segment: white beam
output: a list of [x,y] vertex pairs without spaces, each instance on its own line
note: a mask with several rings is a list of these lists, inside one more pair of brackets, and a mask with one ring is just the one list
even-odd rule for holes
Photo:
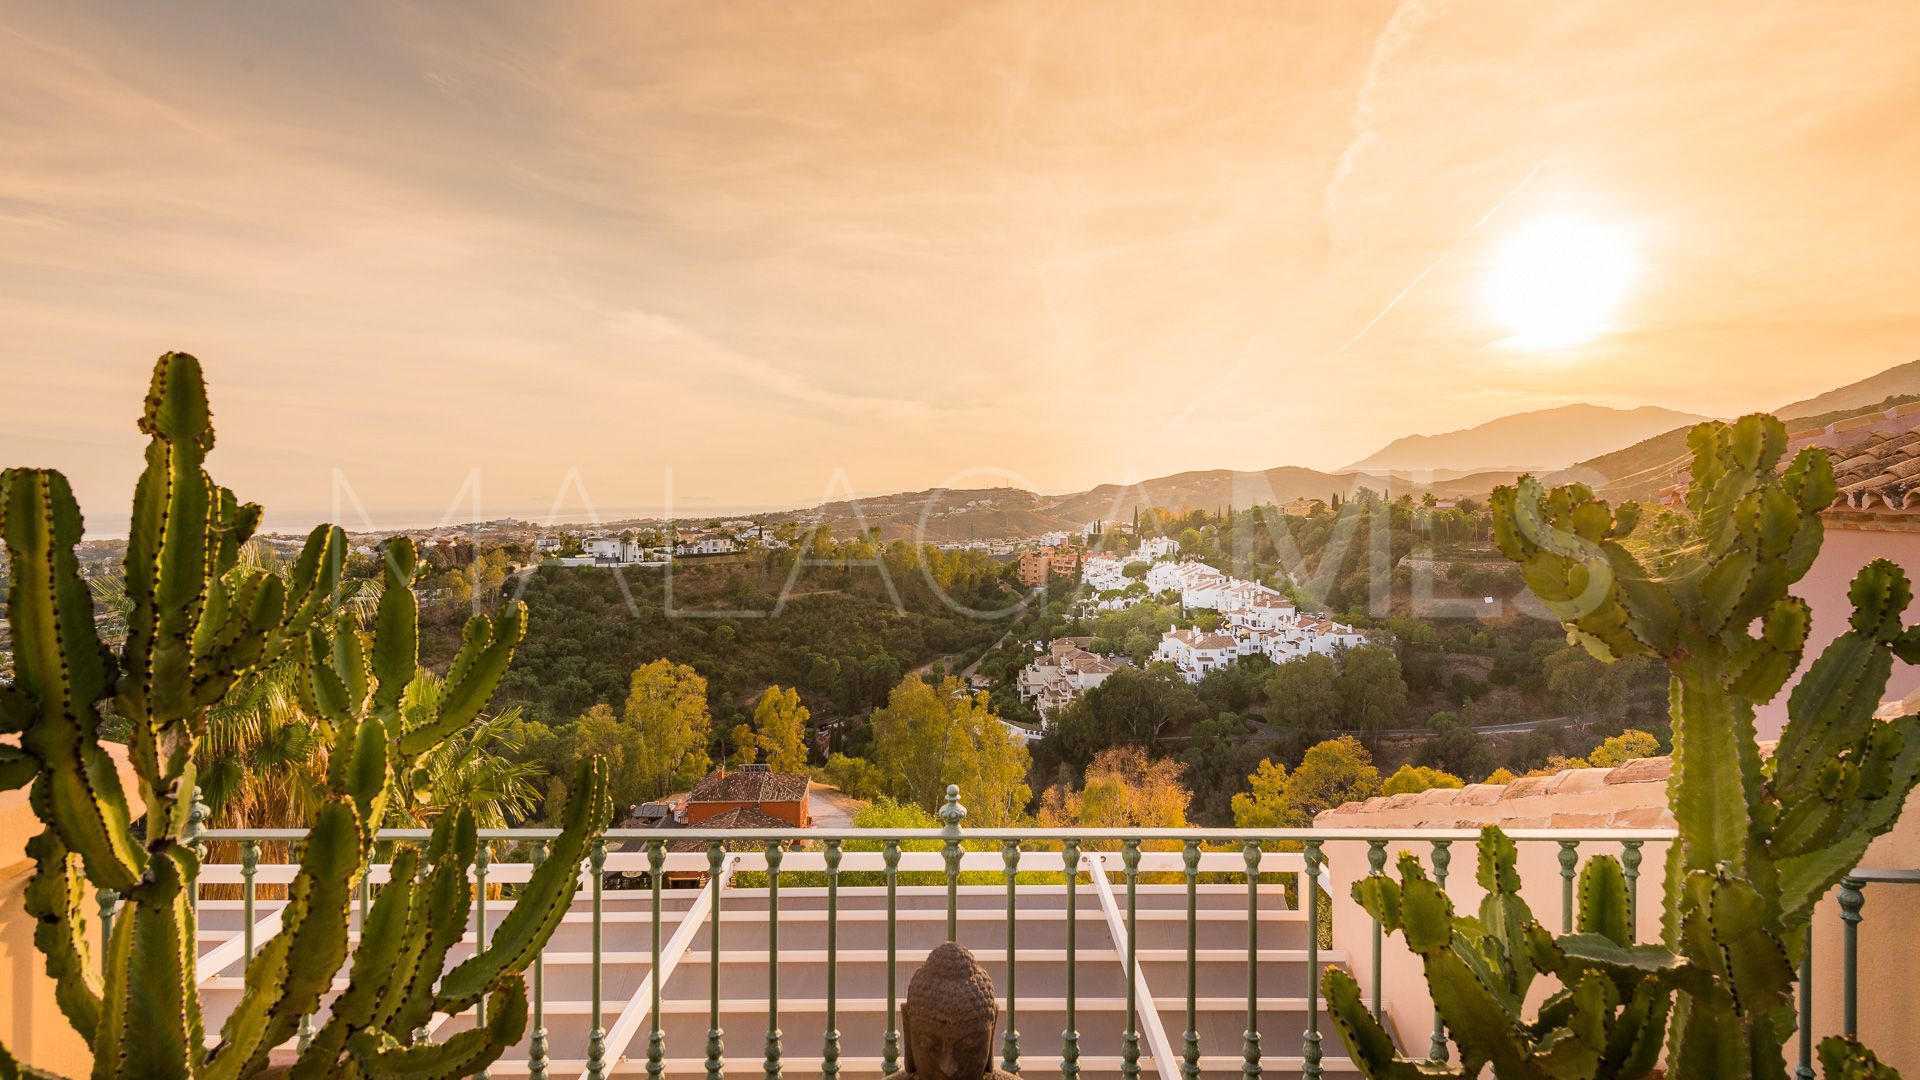
[[[729,853],[722,864],[717,882],[709,882],[685,913],[671,938],[662,948],[659,968],[647,973],[605,1037],[603,1058],[610,1073],[624,1060],[629,1045],[649,1015],[653,988],[657,979],[663,988],[711,910],[716,887],[723,889],[729,885],[741,856]],[[583,1069],[580,1080],[587,1080],[588,1074]],[[593,1017],[593,1025],[598,1026],[600,1017]],[[718,963],[716,956],[710,963]]]
[[[1135,992],[1135,1017],[1144,1029],[1150,1053],[1163,1080],[1178,1080],[1180,1067],[1163,1026],[1144,968],[1136,963],[1133,977]],[[1118,959],[1124,971],[1127,961],[1128,928],[1107,876],[1108,870],[1105,856],[1100,853],[1087,853],[1083,857],[1092,867],[1091,877],[1106,917]]]

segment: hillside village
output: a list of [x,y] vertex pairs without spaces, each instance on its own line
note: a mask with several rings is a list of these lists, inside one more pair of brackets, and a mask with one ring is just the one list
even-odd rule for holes
[[[1148,537],[1126,559],[1104,554],[1079,554],[1076,549],[1043,548],[1021,554],[1021,579],[1026,583],[1030,560],[1041,574],[1078,565],[1081,583],[1092,596],[1081,603],[1087,611],[1111,611],[1133,606],[1154,597],[1176,598],[1184,613],[1211,612],[1208,618],[1164,631],[1149,663],[1170,663],[1188,683],[1198,683],[1210,673],[1246,657],[1262,656],[1277,664],[1316,653],[1335,657],[1368,641],[1364,632],[1326,617],[1301,612],[1291,598],[1270,586],[1234,577],[1196,560],[1177,560],[1178,544],[1166,537]],[[1019,694],[1044,718],[1095,687],[1121,668],[1135,666],[1128,656],[1095,654],[1091,636],[1061,637],[1037,646],[1041,652],[1017,677]]]

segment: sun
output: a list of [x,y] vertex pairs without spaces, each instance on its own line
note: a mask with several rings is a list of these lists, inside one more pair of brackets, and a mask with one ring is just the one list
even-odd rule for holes
[[1639,260],[1624,228],[1575,216],[1538,219],[1510,235],[1497,257],[1487,284],[1491,312],[1512,334],[1503,344],[1526,350],[1551,350],[1577,346],[1614,329],[1614,315],[1640,275]]

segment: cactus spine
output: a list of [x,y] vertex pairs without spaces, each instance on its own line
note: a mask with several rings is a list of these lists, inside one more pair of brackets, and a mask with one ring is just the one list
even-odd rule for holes
[[1670,1038],[1669,1062],[1679,1076],[1772,1076],[1781,1073],[1781,1050],[1796,1021],[1791,992],[1814,905],[1892,824],[1920,776],[1920,716],[1881,722],[1872,717],[1895,659],[1920,661],[1920,631],[1901,624],[1912,590],[1900,567],[1879,559],[1862,568],[1851,587],[1852,625],[1817,658],[1789,694],[1789,723],[1773,755],[1763,758],[1754,733],[1754,708],[1778,696],[1800,664],[1811,621],[1810,607],[1788,591],[1812,566],[1824,536],[1820,515],[1837,494],[1825,450],[1805,448],[1783,466],[1788,434],[1777,418],[1756,414],[1732,423],[1701,423],[1689,434],[1692,464],[1684,534],[1627,546],[1642,514],[1633,502],[1614,508],[1578,483],[1547,491],[1530,477],[1494,493],[1495,536],[1503,553],[1520,565],[1527,585],[1578,641],[1602,660],[1645,654],[1669,666],[1674,766],[1668,796],[1680,836],[1669,852],[1663,907],[1664,962],[1685,965]]
[[[300,1032],[349,956],[348,913],[374,854],[374,836],[395,793],[413,793],[413,773],[423,757],[473,719],[489,700],[526,628],[521,605],[471,620],[445,682],[425,700],[407,699],[418,672],[414,549],[403,537],[385,548],[386,587],[371,629],[322,616],[339,587],[347,541],[338,527],[315,528],[287,578],[239,566],[239,553],[260,520],[260,509],[210,481],[203,465],[215,441],[200,364],[184,353],[158,360],[140,426],[150,439],[134,498],[125,571],[130,610],[126,640],[117,655],[101,643],[73,549],[83,533],[79,510],[64,476],[50,470],[10,469],[0,474],[0,532],[13,567],[7,605],[16,647],[15,682],[0,685],[0,732],[20,732],[19,748],[0,747],[0,788],[26,786],[45,830],[28,844],[36,867],[25,897],[60,1008],[95,1051],[94,1076],[243,1077],[265,1071],[271,1051]],[[463,809],[442,815],[424,852],[395,854],[395,876],[368,912],[364,956],[293,1068],[299,1075],[461,1076],[483,1068],[521,1037],[528,1014],[522,974],[571,903],[582,854],[611,817],[603,764],[583,763],[562,834],[487,948],[444,974],[448,950],[464,930],[476,844],[472,813]],[[209,708],[257,666],[290,655],[298,662],[300,701],[331,742],[327,796],[307,836],[279,931],[248,961],[243,995],[209,1050],[199,1013],[191,889],[200,864],[189,829],[194,787],[194,754]],[[119,775],[97,735],[107,706],[130,725],[129,755],[146,810],[145,829],[135,829]],[[97,969],[78,927],[90,885],[125,897]],[[434,1013],[458,1013],[485,999],[487,1023],[439,1043],[412,1043],[409,1035]],[[24,1070],[0,1047],[0,1078]]]

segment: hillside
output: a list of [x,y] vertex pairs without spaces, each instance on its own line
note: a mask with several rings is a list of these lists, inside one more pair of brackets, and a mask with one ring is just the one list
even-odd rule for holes
[[[1672,482],[1688,464],[1687,426],[1663,433],[1620,450],[1584,461],[1546,477],[1549,483],[1583,482],[1593,486],[1602,494],[1613,499],[1645,499]],[[1920,400],[1920,392],[1894,396],[1820,413],[1786,415],[1785,409],[1777,413],[1787,419],[1789,429],[1796,432],[1817,428],[1857,416]],[[1842,396],[1851,387],[1829,393]],[[1810,402],[1830,397],[1824,394]]]
[[1350,468],[1354,470],[1537,470],[1559,468],[1697,421],[1703,417],[1652,406],[1623,410],[1584,403],[1504,416],[1472,428],[1434,435],[1410,435],[1394,441]]
[[1102,518],[1126,518],[1138,507],[1157,506],[1172,510],[1211,509],[1273,502],[1283,504],[1299,499],[1328,499],[1333,493],[1348,494],[1360,486],[1397,492],[1417,486],[1443,497],[1486,494],[1493,486],[1513,480],[1513,471],[1476,472],[1463,475],[1442,473],[1428,485],[1405,473],[1373,472],[1324,472],[1300,467],[1286,466],[1263,471],[1210,470],[1181,473],[1124,486],[1107,483],[1084,492],[1059,497],[1048,508],[1053,515],[1082,522]]
[[[1783,419],[1794,421],[1840,411],[1864,411],[1890,398],[1920,396],[1920,360],[1915,360],[1886,370],[1876,375],[1776,409],[1775,413]],[[1795,423],[1795,427],[1811,426],[1806,423]]]
[[[1431,490],[1438,497],[1480,496],[1526,471],[1536,472],[1551,482],[1586,482],[1613,498],[1647,498],[1667,484],[1685,463],[1687,431],[1704,417],[1652,406],[1626,410],[1583,404],[1509,415],[1462,431],[1402,437],[1345,470],[1329,472],[1289,465],[1261,471],[1205,470],[1184,472],[1123,485],[1106,483],[1084,491],[1049,495],[1011,488],[906,492],[832,504],[771,518],[823,518],[839,536],[854,532],[862,522],[889,540],[923,538],[932,542],[1027,537],[1058,530],[1078,531],[1089,520],[1129,518],[1137,509],[1153,506],[1178,511],[1322,499],[1363,486],[1379,491]],[[1914,361],[1774,411],[1798,431],[1920,398],[1920,361]]]

